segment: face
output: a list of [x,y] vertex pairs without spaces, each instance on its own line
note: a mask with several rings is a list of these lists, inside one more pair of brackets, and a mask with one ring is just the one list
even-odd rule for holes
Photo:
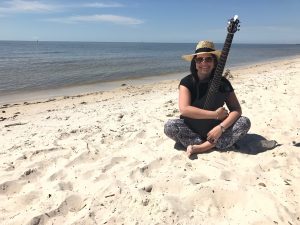
[[210,53],[204,53],[206,54],[197,55],[195,59],[194,59],[196,62],[196,67],[198,76],[200,80],[202,80],[209,77],[211,74],[213,70],[215,65],[214,60],[214,59]]

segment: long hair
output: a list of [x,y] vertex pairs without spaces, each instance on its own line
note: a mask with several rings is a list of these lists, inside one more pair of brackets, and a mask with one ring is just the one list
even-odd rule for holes
[[[190,66],[190,70],[191,74],[193,77],[193,81],[197,83],[198,83],[199,80],[196,67],[196,63],[194,59],[196,58],[196,55],[195,55],[192,60]],[[210,76],[213,76],[218,63],[217,57],[213,54],[211,54],[214,60],[214,69],[212,71],[212,75]]]

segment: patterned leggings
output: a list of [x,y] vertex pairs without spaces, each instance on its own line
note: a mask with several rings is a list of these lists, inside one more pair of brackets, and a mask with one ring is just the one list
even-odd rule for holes
[[[195,145],[203,143],[205,141],[198,134],[194,132],[185,124],[183,119],[172,119],[167,121],[164,127],[164,131],[166,135],[175,141],[181,143],[185,148],[189,145]],[[251,125],[250,120],[246,117],[241,116],[231,127],[227,128],[225,132],[221,135],[217,142],[215,147],[218,149],[225,149],[230,147],[246,134],[249,130]]]

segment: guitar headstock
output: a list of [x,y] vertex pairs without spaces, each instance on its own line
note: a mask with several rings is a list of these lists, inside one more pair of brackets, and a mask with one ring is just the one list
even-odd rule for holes
[[240,22],[237,15],[236,15],[228,21],[228,25],[227,27],[228,33],[236,33],[234,32],[241,30],[239,29],[240,25],[239,24]]

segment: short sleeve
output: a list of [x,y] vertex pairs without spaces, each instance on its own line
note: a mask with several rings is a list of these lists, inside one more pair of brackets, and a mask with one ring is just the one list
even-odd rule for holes
[[180,85],[182,85],[189,89],[191,93],[193,90],[193,84],[194,86],[193,81],[192,75],[189,75],[185,77],[180,81]]
[[233,87],[230,82],[229,80],[224,77],[222,77],[221,82],[220,91],[223,92],[227,92],[225,93],[232,92],[234,91]]

